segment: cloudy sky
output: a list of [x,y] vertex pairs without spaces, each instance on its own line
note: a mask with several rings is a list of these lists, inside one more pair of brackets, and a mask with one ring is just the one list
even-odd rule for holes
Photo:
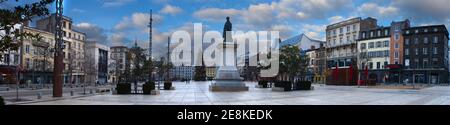
[[77,29],[87,33],[89,39],[94,40],[101,41],[109,45],[133,45],[134,38],[138,40],[140,45],[145,48],[148,47],[148,29],[147,27],[150,9],[153,9],[154,27],[154,47],[155,53],[163,52],[167,38],[171,33],[177,30],[185,30],[192,33],[194,23],[202,23],[204,30],[213,30],[222,31],[226,16],[230,16],[232,21],[234,30],[252,31],[267,30],[275,30],[280,31],[282,39],[303,33],[312,38],[323,40],[326,25],[354,17],[374,17],[378,19],[379,25],[387,26],[393,21],[410,19],[413,25],[444,24],[450,25],[450,7],[448,7],[449,0],[278,0],[274,1],[270,0],[65,0],[64,7],[64,14],[72,18]]

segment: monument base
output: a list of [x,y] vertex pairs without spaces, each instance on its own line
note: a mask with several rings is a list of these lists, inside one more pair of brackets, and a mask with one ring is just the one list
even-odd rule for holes
[[225,92],[247,91],[249,90],[249,87],[246,86],[245,83],[242,82],[243,78],[241,78],[237,69],[235,66],[223,66],[218,69],[216,78],[215,79],[211,85],[209,87],[210,91]]
[[212,86],[212,85],[209,87],[210,91],[215,92],[236,92],[245,91],[249,91],[249,88],[246,86],[241,87],[227,86]]

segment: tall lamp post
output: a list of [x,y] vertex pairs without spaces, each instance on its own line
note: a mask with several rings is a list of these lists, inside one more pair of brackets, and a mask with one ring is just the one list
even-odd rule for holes
[[54,64],[53,81],[53,97],[62,97],[62,75],[64,67],[63,58],[64,57],[63,52],[64,47],[63,34],[62,28],[63,10],[63,0],[56,0],[56,4],[55,25],[55,54]]

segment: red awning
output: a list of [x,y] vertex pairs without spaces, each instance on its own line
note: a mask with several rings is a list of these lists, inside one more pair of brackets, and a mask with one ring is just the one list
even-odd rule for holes
[[17,73],[17,69],[16,66],[0,66],[0,73],[5,74],[13,74]]
[[402,68],[402,65],[396,64],[391,64],[386,66],[388,67],[386,68],[393,69],[398,69]]

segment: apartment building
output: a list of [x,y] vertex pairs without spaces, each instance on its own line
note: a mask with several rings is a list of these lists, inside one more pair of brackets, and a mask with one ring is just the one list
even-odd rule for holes
[[[381,27],[373,29],[367,30],[360,33],[361,38],[357,40],[358,46],[358,54],[359,52],[358,58],[359,76],[359,80],[364,80],[370,84],[383,83],[387,80],[388,72],[388,66],[390,63],[390,52],[391,48],[390,47],[391,43],[390,38],[391,34],[390,31],[391,27]],[[367,74],[363,71],[367,70]]]
[[449,68],[448,53],[448,46],[449,34],[447,28],[443,25],[429,25],[427,26],[421,26],[408,28],[403,31],[404,41],[404,65],[402,75],[402,80],[407,81],[414,83],[435,84],[448,83],[448,73]]
[[[357,74],[347,70],[354,70],[356,66],[357,52],[357,39],[360,38],[360,31],[376,28],[377,26],[377,20],[371,17],[364,19],[358,17],[332,24],[326,27],[326,45],[325,43],[326,51],[326,55],[327,59],[326,63],[329,70],[337,70],[332,74],[328,75],[326,80],[328,84],[351,85],[356,83]],[[351,72],[349,73],[337,73],[339,72]]]
[[[71,18],[63,16],[63,29],[64,51],[63,49],[64,57],[64,83],[66,84],[70,83],[71,84],[78,84],[84,82],[85,74],[83,67],[84,62],[85,48],[85,33],[80,32],[73,29],[73,22]],[[56,32],[55,25],[56,21],[55,19],[56,15],[53,14],[47,17],[36,21],[36,28],[40,30],[49,32],[53,34]]]

